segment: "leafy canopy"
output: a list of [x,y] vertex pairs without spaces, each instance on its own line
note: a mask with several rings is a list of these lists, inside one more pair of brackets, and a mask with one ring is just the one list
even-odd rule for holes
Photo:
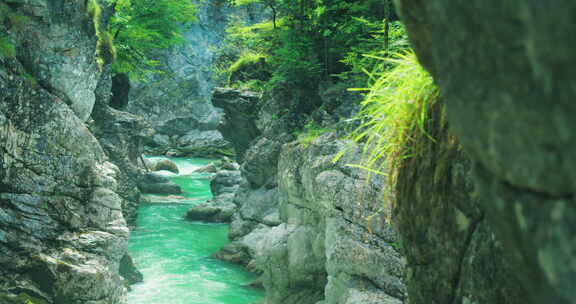
[[155,68],[159,63],[151,58],[155,51],[172,47],[184,41],[182,36],[184,29],[183,24],[196,21],[196,9],[190,0],[117,0],[115,8],[115,12],[107,29],[113,39],[117,54],[117,58],[113,64],[114,71],[120,73],[126,73],[133,78],[141,79],[151,73],[158,72]]
[[228,29],[229,34],[228,43],[232,52],[237,51],[236,56],[227,54],[223,57],[228,61],[228,65],[239,65],[235,60],[243,54],[252,53],[263,54],[270,69],[271,78],[267,85],[273,85],[288,82],[302,88],[314,89],[320,81],[332,78],[336,75],[352,72],[365,80],[366,76],[359,65],[366,65],[366,70],[373,70],[368,64],[372,60],[357,60],[365,52],[384,49],[389,46],[388,39],[391,32],[389,25],[391,18],[395,18],[388,0],[345,1],[339,0],[234,0],[235,5],[252,5],[256,2],[267,8],[271,15],[270,19],[258,24],[244,24],[234,21]]

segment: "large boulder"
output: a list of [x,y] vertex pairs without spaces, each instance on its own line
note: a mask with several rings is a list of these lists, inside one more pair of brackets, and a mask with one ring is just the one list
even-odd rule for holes
[[574,20],[576,16],[576,2],[570,1],[559,2],[531,0],[490,1],[480,0],[460,1],[438,0],[399,0],[399,9],[421,63],[432,73],[446,101],[448,116],[452,128],[473,161],[476,185],[482,208],[501,242],[514,270],[514,276],[520,280],[529,296],[528,303],[576,303],[576,265],[574,259],[576,249],[575,234],[576,206],[573,198],[576,191],[576,134],[570,130],[576,130],[576,81],[572,75],[576,60],[573,50],[576,46]]
[[214,197],[210,200],[203,204],[192,207],[186,214],[186,219],[191,220],[197,220],[215,222],[230,222],[232,216],[237,209],[237,207],[233,201],[237,190],[242,180],[242,178],[239,170],[232,171],[228,170],[222,170],[217,172],[213,179],[211,180],[210,187]]
[[148,167],[151,171],[168,171],[173,173],[178,174],[179,172],[178,166],[172,161],[168,159],[159,159],[161,160],[151,161]]
[[198,156],[215,156],[225,154],[231,154],[230,147],[231,149],[230,143],[223,138],[220,132],[213,130],[205,131],[197,130],[193,130],[186,133],[187,134],[178,138],[176,150],[180,151],[183,155]]
[[145,193],[156,194],[181,194],[182,190],[180,186],[173,182],[172,182],[167,178],[163,176],[153,172],[144,175],[140,178],[138,182],[138,186],[141,191]]

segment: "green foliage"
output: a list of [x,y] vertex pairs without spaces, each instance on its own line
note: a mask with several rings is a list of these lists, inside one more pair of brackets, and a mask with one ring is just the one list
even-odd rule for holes
[[[361,74],[365,82],[365,76],[361,69],[372,70],[372,66],[377,66],[369,59],[362,58],[361,54],[378,55],[387,43],[389,36],[393,42],[403,39],[404,32],[396,22],[391,29],[383,20],[392,18],[390,11],[390,1],[370,0],[358,2],[335,0],[235,0],[235,5],[245,5],[259,3],[269,8],[272,13],[271,20],[252,25],[242,24],[237,21],[232,23],[228,30],[230,38],[225,45],[229,46],[229,52],[224,51],[223,62],[229,66],[233,65],[242,53],[252,52],[266,55],[272,77],[268,83],[270,87],[289,84],[301,88],[314,90],[320,81],[332,78],[336,75],[341,78]],[[395,51],[399,43],[392,46]]]
[[0,34],[0,55],[4,57],[15,57],[16,55],[16,49],[9,36],[8,36],[4,34]]
[[97,32],[97,40],[96,53],[97,61],[101,69],[104,64],[108,64],[112,63],[116,60],[117,56],[117,51],[113,41],[113,39],[109,32],[105,31],[100,31],[102,32]]
[[5,57],[9,57],[11,58],[16,56],[16,46],[13,40],[10,35],[10,32],[21,29],[28,21],[27,17],[15,11],[8,6],[4,3],[0,2],[0,56]]
[[[391,64],[384,62],[378,58],[387,57],[391,54],[396,54],[410,49],[410,47],[404,27],[399,21],[389,22],[386,38],[386,23],[374,23],[364,19],[355,19],[360,22],[370,29],[371,34],[368,38],[361,39],[357,45],[351,47],[349,53],[348,51],[342,61],[351,69],[337,75],[338,78],[350,81],[356,86],[362,86],[366,83],[367,79],[370,74],[382,72],[391,68]],[[384,41],[389,41],[388,48],[384,48]]]
[[296,134],[298,139],[299,143],[306,147],[310,145],[312,141],[322,134],[330,132],[334,132],[336,130],[329,128],[324,128],[317,125],[313,122],[309,122],[305,124],[302,130]]
[[117,58],[113,64],[114,71],[120,73],[127,73],[132,79],[143,79],[146,75],[159,72],[157,68],[158,62],[151,57],[156,50],[170,48],[183,42],[182,34],[184,29],[183,24],[196,21],[196,7],[188,0],[118,0],[115,7],[116,11],[108,27],[108,31],[113,37]]
[[[114,44],[113,39],[109,33],[101,27],[101,8],[98,0],[88,0],[86,8],[86,13],[92,21],[93,25],[96,35],[97,39],[96,50],[96,61],[100,70],[102,69],[105,64],[109,64],[113,62],[116,58],[116,49]],[[111,0],[103,0],[106,1],[113,1]]]
[[397,173],[404,159],[420,155],[423,140],[434,140],[425,129],[427,114],[438,98],[439,92],[428,72],[420,65],[415,55],[411,50],[396,55],[392,58],[374,58],[381,60],[381,64],[392,65],[393,68],[371,75],[372,82],[367,95],[362,104],[363,107],[357,118],[362,120],[362,125],[350,136],[354,141],[364,143],[364,163],[355,166],[364,168],[377,173],[384,172],[380,167],[383,162],[389,170],[388,181],[391,185],[395,184]]
[[[233,78],[241,78],[245,80],[254,79],[258,79],[258,70],[262,68],[266,65],[266,61],[267,55],[260,53],[256,53],[248,51],[240,55],[240,56],[228,69],[228,82],[230,83]],[[244,74],[240,77],[238,76],[234,77],[235,75],[240,73]]]

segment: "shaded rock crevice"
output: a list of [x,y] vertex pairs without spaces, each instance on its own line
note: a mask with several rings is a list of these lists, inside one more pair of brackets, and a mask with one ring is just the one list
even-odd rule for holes
[[574,135],[576,106],[573,101],[576,95],[572,67],[576,60],[572,53],[576,29],[573,25],[576,4],[567,2],[560,4],[537,1],[477,1],[457,2],[441,0],[425,1],[409,1],[399,0],[398,4],[411,40],[422,63],[432,74],[444,96],[451,127],[475,165],[474,178],[482,206],[515,271],[514,276],[519,280],[530,297],[527,303],[571,303],[576,301],[576,293],[570,284],[576,281],[576,269],[572,262],[576,251],[573,220],[576,209],[574,203],[576,162],[573,156],[576,146]]
[[405,159],[399,170],[395,192],[395,223],[398,228],[403,252],[408,262],[406,280],[410,303],[524,303],[527,299],[526,292],[514,277],[514,269],[508,264],[507,255],[489,223],[478,199],[474,194],[475,187],[472,180],[472,164],[470,158],[461,150],[458,140],[451,134],[447,121],[442,119],[444,107],[440,99],[428,112],[426,128],[427,133],[434,141],[423,135],[419,138],[415,138],[421,149],[419,155]]

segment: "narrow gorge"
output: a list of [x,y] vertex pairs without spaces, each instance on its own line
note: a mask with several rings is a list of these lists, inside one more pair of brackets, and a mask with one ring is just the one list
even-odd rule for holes
[[574,197],[576,86],[568,73],[575,63],[576,3],[525,1],[372,0],[352,1],[324,0],[0,0],[0,304],[576,304],[576,207]]

